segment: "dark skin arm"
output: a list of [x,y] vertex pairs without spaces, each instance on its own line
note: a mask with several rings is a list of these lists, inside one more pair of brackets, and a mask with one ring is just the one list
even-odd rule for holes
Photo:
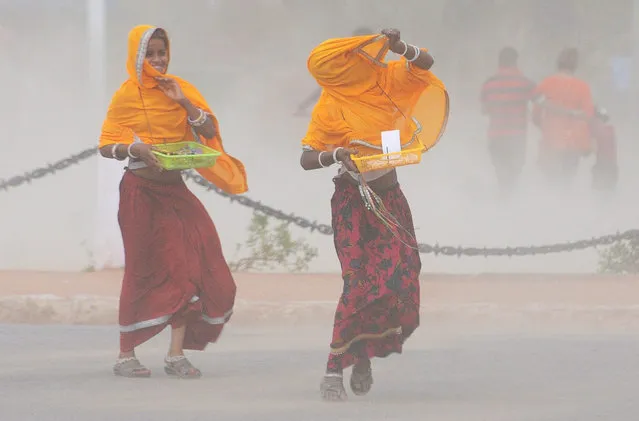
[[[328,152],[310,151],[304,150],[300,159],[300,164],[304,170],[313,170],[323,168],[318,161],[320,153],[322,163],[327,167],[335,163],[332,152]],[[351,155],[357,154],[357,151],[344,148],[339,150],[336,154],[337,162],[341,162],[349,171],[358,172],[356,165],[351,159]]]
[[[401,40],[400,32],[396,29],[385,29],[380,32],[389,39],[389,47],[392,52],[400,55],[404,52],[405,48],[404,44]],[[428,53],[422,50],[420,53],[418,58],[411,64],[425,70],[429,70],[434,64],[434,58]],[[408,43],[408,49],[404,57],[408,60],[415,58],[416,53],[415,49]]]
[[[175,101],[186,110],[190,120],[195,120],[200,116],[200,112],[183,93],[181,88],[176,80],[169,78],[158,78],[158,87],[166,96]],[[202,126],[193,126],[196,133],[207,139],[212,139],[215,137],[216,133],[215,127],[211,118],[207,118]]]
[[[152,153],[153,149],[152,145],[141,143],[136,143],[131,146],[131,154],[140,159],[147,164],[148,167],[158,170],[161,170],[161,166],[156,156]],[[118,144],[113,150],[113,145],[108,145],[104,146],[99,149],[100,153],[103,157],[112,159],[123,160],[128,157],[128,145],[122,144]],[[115,150],[115,156],[111,155]]]

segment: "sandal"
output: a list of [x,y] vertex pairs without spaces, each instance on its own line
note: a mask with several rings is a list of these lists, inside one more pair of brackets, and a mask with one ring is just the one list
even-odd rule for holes
[[355,395],[361,396],[365,395],[370,392],[373,384],[372,369],[369,361],[369,364],[364,368],[359,368],[356,364],[353,368],[350,380],[350,385],[351,389]]
[[327,373],[323,379],[321,383],[320,388],[321,395],[324,401],[346,401],[348,397],[345,390],[343,383],[343,377],[341,374],[331,373]]
[[121,358],[117,359],[115,364],[113,367],[113,371],[114,375],[119,376],[131,378],[147,378],[151,376],[151,371],[140,363],[136,357],[130,357],[126,358]]
[[202,375],[201,371],[193,366],[189,360],[185,356],[181,355],[183,356],[167,357],[165,358],[165,362],[166,366],[164,368],[166,374],[170,376],[174,376],[181,379],[196,379],[201,377]]

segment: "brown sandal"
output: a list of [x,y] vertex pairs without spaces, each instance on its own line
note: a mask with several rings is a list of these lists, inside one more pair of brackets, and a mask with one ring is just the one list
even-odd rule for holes
[[118,359],[113,367],[113,371],[114,375],[119,376],[131,378],[147,378],[151,376],[151,371],[140,363],[136,357],[129,357],[127,358],[122,358]]
[[166,357],[165,362],[166,366],[164,368],[166,375],[173,376],[182,379],[196,379],[201,377],[202,375],[201,371],[193,366],[189,360],[184,356],[176,356],[174,357]]
[[350,380],[350,385],[351,389],[356,395],[361,396],[365,395],[370,392],[373,384],[372,369],[369,361],[369,364],[362,368],[355,365],[353,368]]

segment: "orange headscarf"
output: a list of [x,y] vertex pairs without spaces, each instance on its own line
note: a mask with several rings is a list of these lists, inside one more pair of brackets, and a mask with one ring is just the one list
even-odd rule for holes
[[163,75],[151,66],[145,58],[147,46],[152,35],[158,28],[146,25],[134,27],[129,34],[127,68],[129,78],[119,89],[113,97],[103,124],[99,147],[115,143],[130,144],[137,139],[149,144],[169,143],[195,140],[195,136],[188,123],[186,110],[165,95],[157,86],[156,77],[162,76],[174,79],[178,82],[184,94],[194,105],[210,115],[213,120],[217,135],[211,140],[200,136],[198,141],[221,152],[214,167],[197,169],[202,176],[226,192],[232,194],[241,194],[248,190],[246,173],[243,165],[240,161],[224,152],[218,122],[206,101],[196,88],[188,82],[173,75]]
[[302,144],[317,150],[331,150],[337,147],[348,147],[359,150],[362,155],[378,154],[381,150],[381,131],[399,129],[402,146],[408,148],[419,146],[414,142],[417,138],[426,150],[435,145],[443,132],[448,118],[449,106],[448,94],[442,82],[430,71],[418,68],[404,59],[387,62],[383,61],[389,50],[388,39],[383,35],[368,35],[345,38],[330,39],[317,46],[311,53],[307,64],[310,72],[323,89],[322,94],[312,113],[312,118]]

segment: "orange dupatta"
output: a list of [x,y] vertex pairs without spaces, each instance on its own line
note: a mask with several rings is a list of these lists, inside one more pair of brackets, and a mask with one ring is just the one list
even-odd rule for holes
[[307,62],[309,71],[323,89],[321,96],[313,111],[307,133],[301,143],[316,150],[332,150],[337,147],[348,147],[358,150],[361,155],[379,154],[381,149],[381,131],[399,129],[402,147],[415,147],[414,141],[417,137],[426,151],[437,143],[446,126],[449,110],[449,99],[444,84],[431,72],[414,66],[404,59],[387,62],[383,61],[389,49],[387,36],[381,35],[367,35],[345,38],[330,39],[317,46],[311,53]]
[[[218,121],[203,97],[195,87],[188,82],[173,75],[163,75],[153,68],[145,59],[148,43],[157,27],[146,25],[134,27],[129,34],[127,68],[129,79],[125,81],[112,98],[102,129],[99,143],[100,147],[115,143],[130,144],[138,140],[148,144],[172,143],[183,141],[198,141],[221,152],[214,167],[208,168],[196,169],[202,176],[229,194],[241,194],[248,190],[246,171],[242,162],[224,152]],[[184,94],[194,106],[200,108],[212,118],[216,131],[216,136],[212,139],[207,139],[201,136],[197,140],[188,122],[186,110],[170,99],[158,88],[155,78],[160,76],[170,77],[178,82]]]

